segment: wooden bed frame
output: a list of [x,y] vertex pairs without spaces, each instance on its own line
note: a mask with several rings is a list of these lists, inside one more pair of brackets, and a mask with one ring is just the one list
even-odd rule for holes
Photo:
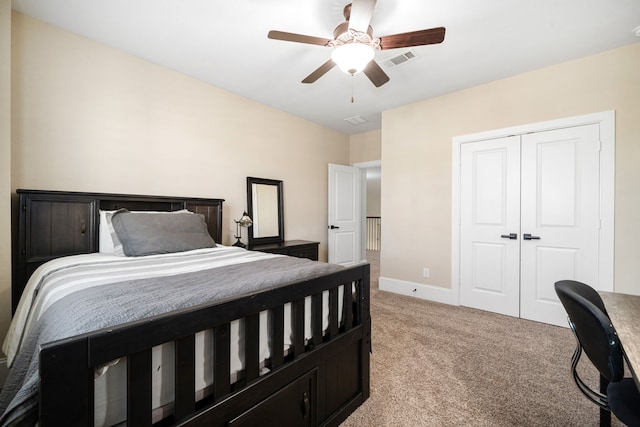
[[[151,391],[151,348],[170,341],[175,343],[175,390],[174,415],[155,425],[197,425],[220,426],[269,425],[337,425],[369,397],[370,316],[369,311],[369,265],[362,265],[323,276],[281,286],[257,293],[182,310],[46,344],[40,349],[40,426],[75,425],[93,425],[94,368],[125,355],[128,361],[127,424],[138,426],[152,425]],[[12,292],[14,310],[28,278],[40,264],[60,256],[97,252],[99,247],[98,223],[100,210],[116,209],[170,211],[185,208],[204,215],[214,240],[221,242],[222,226],[222,199],[185,198],[73,192],[18,190],[19,213]],[[194,390],[195,333],[207,329],[214,330],[213,361],[214,381],[212,394],[197,402]],[[242,318],[245,323],[245,365],[238,381],[230,383],[230,322]],[[268,373],[259,375],[259,313],[267,309],[270,317]],[[291,302],[292,347],[284,352],[284,306]],[[311,312],[313,338],[306,343],[304,333],[305,299],[312,297]],[[329,328],[322,330],[323,309],[322,294],[326,290],[329,294]],[[338,310],[339,291],[341,284],[345,303],[340,317]]]

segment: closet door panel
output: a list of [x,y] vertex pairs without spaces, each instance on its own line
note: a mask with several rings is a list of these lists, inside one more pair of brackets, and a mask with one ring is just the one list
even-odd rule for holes
[[599,125],[590,125],[522,135],[521,198],[521,229],[523,236],[521,243],[521,317],[558,325],[566,326],[566,315],[554,291],[555,280],[572,279],[588,283],[597,288],[598,284],[599,188]]
[[[520,154],[519,137],[509,137],[492,140],[463,144],[461,148],[461,204],[460,301],[462,305],[514,316],[519,316],[519,254],[518,239],[520,218],[519,205],[519,176]],[[513,233],[516,238],[508,238]]]

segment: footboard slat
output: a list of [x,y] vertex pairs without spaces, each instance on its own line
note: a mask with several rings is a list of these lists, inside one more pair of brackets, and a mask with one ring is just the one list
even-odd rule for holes
[[293,352],[296,357],[302,354],[305,350],[305,301],[304,299],[293,301],[292,306],[293,343]]
[[245,318],[245,377],[247,382],[251,381],[259,376],[259,338],[260,318],[258,313]]
[[127,418],[129,425],[136,426],[151,426],[152,422],[152,350],[148,349],[128,356],[127,363]]
[[311,317],[312,327],[313,343],[315,347],[321,344],[323,340],[322,324],[323,314],[322,303],[323,305],[322,297],[322,293],[317,293],[312,295],[312,306]]
[[329,335],[331,338],[335,337],[338,333],[338,288],[331,288],[329,291]]
[[195,408],[195,335],[188,336],[175,341],[175,419],[181,419],[194,412]]
[[342,320],[343,330],[346,331],[350,330],[353,326],[353,301],[352,286],[345,285],[343,288],[343,301]]
[[271,369],[274,369],[280,366],[284,363],[284,306],[280,305],[270,310],[269,313],[271,319],[269,331],[269,335],[271,338],[270,350],[271,358]]
[[212,359],[214,376],[214,396],[215,400],[219,400],[230,392],[230,324],[226,323],[222,325],[214,328],[214,350]]

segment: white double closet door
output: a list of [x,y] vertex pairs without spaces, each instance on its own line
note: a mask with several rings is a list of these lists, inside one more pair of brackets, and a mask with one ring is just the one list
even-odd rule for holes
[[554,291],[554,283],[559,280],[572,279],[596,285],[598,280],[599,232],[600,225],[599,166],[600,141],[598,124],[594,124],[469,143],[461,144],[460,207],[460,304],[466,306],[553,324],[566,326],[566,314]]

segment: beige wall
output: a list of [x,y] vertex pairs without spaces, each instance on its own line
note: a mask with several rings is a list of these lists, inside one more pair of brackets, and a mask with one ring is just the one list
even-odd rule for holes
[[[238,219],[246,208],[246,176],[284,180],[285,238],[321,241],[321,258],[326,259],[327,173],[327,163],[349,164],[349,136],[339,133],[228,92],[14,12],[13,16],[12,89],[12,188],[89,191],[225,198],[223,243],[230,244],[235,230],[234,219]],[[3,313],[10,308],[5,283],[0,301]],[[7,224],[2,221],[3,236],[9,235]]]
[[[454,136],[609,110],[616,110],[615,264],[615,292],[640,294],[640,282],[636,264],[640,256],[640,217],[638,213],[640,206],[640,80],[640,42],[629,46],[561,64],[405,106],[383,113],[382,128],[382,212],[385,222],[382,233],[381,276],[451,288],[451,144]],[[430,267],[431,277],[425,280],[421,274],[423,267]]]
[[[10,309],[11,261],[11,210],[9,202],[11,198],[11,142],[10,135],[11,129],[10,125],[11,81],[11,0],[0,0],[0,200],[4,201],[0,205],[0,339],[4,338],[4,333],[8,328],[11,313]],[[4,383],[5,369],[5,364],[0,362],[0,384]]]
[[373,131],[357,134],[350,137],[349,159],[351,164],[372,161],[381,160],[381,137],[382,133],[380,129]]

